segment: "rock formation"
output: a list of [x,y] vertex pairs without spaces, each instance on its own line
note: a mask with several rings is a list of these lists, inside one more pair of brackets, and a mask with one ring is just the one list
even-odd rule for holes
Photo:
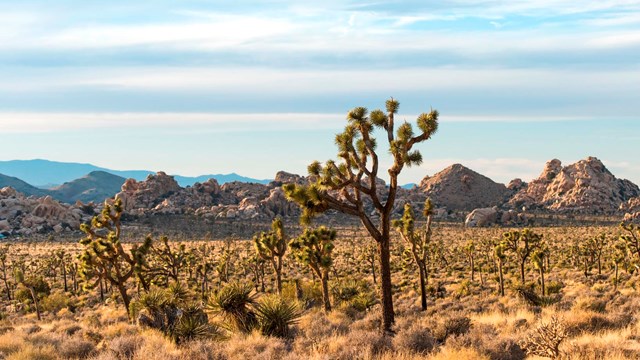
[[604,214],[616,212],[622,203],[633,197],[640,195],[640,188],[628,180],[617,179],[604,165],[601,161],[594,157],[590,157],[563,168],[559,160],[555,159],[546,163],[544,171],[538,178],[530,182],[527,187],[522,189],[509,201],[510,205],[516,208],[524,207],[550,210],[562,212],[571,212],[595,214]]
[[619,209],[624,215],[623,221],[628,222],[636,222],[636,223],[640,222],[640,197],[634,197],[625,202],[620,205]]
[[459,164],[455,164],[430,177],[425,177],[421,182],[419,187],[434,203],[437,207],[444,207],[449,210],[460,211],[460,210],[469,211],[476,208],[492,207],[503,203],[509,192],[507,188],[502,184],[496,183],[484,176]]
[[127,179],[123,185],[121,191],[116,196],[122,199],[125,211],[131,212],[137,210],[142,213],[147,209],[151,209],[155,207],[165,199],[174,193],[182,189],[172,176],[168,176],[165,172],[159,172],[154,175],[150,174],[145,181],[139,182],[133,179]]
[[63,204],[55,200],[50,196],[40,197],[30,196],[28,197],[12,188],[7,187],[0,189],[0,232],[4,235],[30,235],[36,233],[44,233],[52,231],[58,232],[67,231],[78,231],[81,223],[90,220],[91,214],[87,214],[82,210],[86,207],[81,204],[75,205],[71,205]]

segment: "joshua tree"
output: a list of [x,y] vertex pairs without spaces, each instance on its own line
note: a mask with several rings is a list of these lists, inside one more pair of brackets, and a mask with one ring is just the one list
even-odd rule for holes
[[498,263],[499,281],[500,295],[504,297],[504,283],[503,266],[506,259],[506,246],[504,243],[500,243],[494,247],[494,253]]
[[[307,185],[285,184],[284,189],[287,197],[300,205],[303,211],[301,221],[306,224],[317,214],[332,209],[345,214],[358,217],[370,235],[378,244],[380,267],[382,314],[382,327],[385,333],[391,334],[395,318],[393,305],[392,286],[390,263],[390,240],[391,214],[394,207],[398,189],[398,176],[405,166],[419,165],[422,161],[422,155],[412,146],[427,140],[437,131],[439,113],[435,110],[419,115],[417,122],[420,133],[416,135],[411,124],[405,122],[395,130],[395,116],[399,107],[399,102],[392,98],[386,102],[386,114],[380,110],[375,110],[369,114],[365,107],[357,107],[350,111],[347,117],[348,123],[344,131],[336,136],[335,141],[338,148],[339,163],[330,159],[324,165],[316,161],[309,165],[308,170],[313,182]],[[388,171],[389,181],[385,197],[380,195],[381,186],[378,182],[380,162],[377,150],[377,142],[373,134],[374,128],[383,129],[388,142],[388,151],[394,160]],[[372,211],[365,209],[365,200],[372,205],[377,216],[372,216]]]
[[614,290],[617,290],[618,286],[619,264],[624,262],[627,257],[628,250],[627,246],[625,242],[620,240],[612,244],[612,261],[614,268]]
[[534,251],[532,255],[532,260],[534,268],[538,270],[540,275],[541,291],[542,296],[546,295],[545,288],[545,282],[544,273],[546,269],[546,260],[549,255],[549,249],[543,242],[539,248]]
[[522,231],[515,230],[504,233],[502,243],[505,249],[515,255],[519,263],[521,283],[523,286],[525,282],[525,265],[527,260],[535,250],[539,247],[542,240],[542,234],[537,234],[527,228]]
[[463,248],[463,250],[468,260],[469,260],[471,276],[471,282],[475,281],[475,257],[476,249],[474,241],[469,239]]
[[79,257],[80,263],[80,273],[83,278],[88,281],[92,278],[96,278],[95,282],[86,284],[89,289],[99,284],[102,285],[102,280],[108,282],[118,290],[128,315],[131,316],[129,306],[131,298],[127,291],[127,283],[136,273],[144,262],[144,257],[152,246],[152,241],[150,237],[146,238],[144,243],[140,246],[133,244],[130,251],[126,252],[120,240],[121,232],[121,218],[123,211],[121,200],[117,198],[112,205],[106,203],[100,215],[94,217],[89,225],[84,223],[80,229],[88,235],[79,242],[85,248]]
[[419,270],[419,276],[421,296],[421,307],[423,311],[427,311],[427,304],[426,285],[428,280],[427,263],[432,232],[431,226],[433,210],[433,206],[430,199],[426,199],[423,212],[427,220],[424,231],[420,232],[415,231],[414,217],[412,208],[410,203],[405,204],[403,217],[399,220],[394,221],[394,225],[401,235],[403,239],[411,248],[411,253],[416,264]]
[[304,233],[290,242],[289,246],[294,257],[301,263],[310,267],[315,274],[320,278],[322,286],[322,292],[325,312],[331,311],[331,307],[328,284],[329,272],[333,263],[332,252],[334,248],[334,241],[336,237],[336,231],[322,226],[315,229],[305,229]]
[[[23,286],[27,289],[34,304],[38,320],[41,321],[41,312],[39,304],[39,295],[42,294],[48,295],[50,290],[49,286],[42,277],[25,277],[24,272],[16,268],[14,275],[17,283]],[[18,298],[18,295],[15,296]]]
[[263,232],[253,237],[256,253],[264,259],[271,262],[276,275],[276,282],[277,292],[280,294],[282,290],[281,273],[282,272],[283,258],[286,252],[287,246],[287,242],[282,221],[280,218],[276,218],[272,223],[272,230],[269,232]]
[[0,265],[2,273],[2,279],[4,283],[7,296],[7,299],[10,300],[12,299],[11,293],[11,289],[8,281],[7,270],[9,269],[9,265],[8,261],[7,256],[9,252],[9,244],[0,248]]
[[621,223],[621,228],[627,232],[627,234],[621,235],[620,238],[622,240],[626,243],[628,248],[630,252],[638,257],[638,260],[640,260],[640,226],[633,224],[627,224]]

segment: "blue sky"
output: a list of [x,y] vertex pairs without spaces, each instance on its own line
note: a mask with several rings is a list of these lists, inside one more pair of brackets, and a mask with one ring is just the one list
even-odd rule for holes
[[0,160],[40,158],[84,162],[119,169],[152,169],[187,175],[234,172],[258,178],[269,178],[282,169],[303,174],[310,160],[334,158],[333,135],[342,129],[346,112],[354,106],[381,107],[390,95],[401,101],[400,117],[409,121],[432,106],[441,112],[441,129],[431,142],[423,144],[424,165],[404,172],[402,182],[415,182],[457,161],[502,183],[519,176],[528,181],[539,174],[545,161],[557,157],[567,164],[592,155],[600,158],[617,175],[640,183],[639,145],[640,115],[640,1],[566,1],[550,0],[490,1],[392,1],[388,2],[312,1],[28,1],[0,3]]

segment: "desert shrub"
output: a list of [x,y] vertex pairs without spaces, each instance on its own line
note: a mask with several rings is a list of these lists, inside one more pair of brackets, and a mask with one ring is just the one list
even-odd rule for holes
[[379,330],[365,331],[367,330],[355,330],[348,333],[344,336],[339,336],[325,339],[319,348],[322,355],[332,359],[371,359],[384,352],[388,351],[392,348],[391,339],[381,334]]
[[132,359],[137,350],[143,345],[144,339],[143,337],[134,335],[125,335],[114,338],[110,341],[108,345],[108,349],[119,359]]
[[437,344],[435,339],[427,328],[418,325],[414,325],[397,333],[393,340],[393,346],[398,351],[404,351],[421,354],[426,354],[432,351]]
[[92,355],[95,351],[95,346],[93,342],[80,338],[74,337],[66,340],[62,342],[58,349],[59,354],[65,359],[84,359]]
[[60,292],[55,292],[47,296],[42,299],[40,304],[43,311],[48,311],[54,313],[56,313],[61,310],[69,307],[70,303],[70,299],[69,299],[68,295],[64,294]]
[[12,332],[8,332],[0,336],[0,354],[3,354],[5,356],[13,353],[18,351],[23,347],[25,342],[23,338]]
[[532,330],[520,344],[527,354],[558,359],[562,354],[560,348],[560,346],[567,337],[568,335],[565,324],[558,317],[552,317],[548,323],[542,323]]
[[525,353],[518,343],[511,338],[507,337],[501,337],[497,332],[494,326],[486,324],[480,324],[471,328],[468,332],[463,335],[448,337],[446,343],[445,347],[459,349],[471,348],[475,349],[482,354],[487,356],[492,360],[521,360],[525,358]]
[[457,349],[444,347],[440,349],[441,350],[428,358],[430,360],[490,360],[487,356],[483,355],[476,350],[471,348]]
[[457,289],[454,294],[454,297],[458,299],[462,297],[468,296],[472,294],[471,288],[472,284],[471,284],[470,280],[466,279],[462,281],[461,281],[457,288]]
[[285,299],[279,296],[271,295],[260,299],[255,308],[260,329],[263,335],[281,337],[288,337],[290,334],[290,327],[298,321],[301,315],[301,312],[297,303]]
[[54,360],[58,359],[57,352],[53,346],[47,346],[39,347],[32,345],[28,345],[23,347],[18,351],[13,353],[5,358],[7,360],[31,360],[35,359],[40,360]]
[[349,304],[354,309],[361,312],[370,310],[374,306],[378,304],[379,302],[377,298],[374,293],[369,292],[361,293],[352,298]]
[[144,341],[136,351],[133,356],[133,360],[178,360],[179,351],[175,343],[161,332],[156,330],[145,330],[142,334]]
[[564,284],[562,282],[556,281],[549,281],[546,285],[547,294],[551,295],[554,294],[559,294],[562,290],[564,288]]
[[25,333],[26,334],[30,335],[41,331],[42,329],[39,325],[35,324],[33,324],[24,328],[23,330]]
[[227,360],[228,358],[223,347],[223,343],[205,340],[196,340],[181,344],[181,352],[180,360]]
[[518,297],[524,301],[527,305],[534,306],[539,306],[543,305],[543,300],[535,291],[533,286],[529,285],[518,285],[513,288]]
[[572,335],[588,332],[597,332],[605,330],[624,328],[634,321],[633,315],[627,314],[613,314],[608,316],[603,314],[597,313],[590,311],[574,311],[571,316],[566,321],[567,332]]
[[0,326],[0,335],[3,335],[8,332],[15,330],[16,329],[12,326]]
[[266,337],[258,333],[254,333],[247,335],[237,335],[231,338],[226,344],[227,355],[229,359],[247,359],[264,360],[281,359],[285,357],[288,352],[288,350],[284,341],[278,338],[272,337]]
[[607,301],[606,300],[588,297],[584,298],[580,298],[576,300],[573,310],[582,310],[591,311],[595,312],[602,313],[606,312]]
[[433,335],[436,340],[440,343],[444,343],[448,337],[462,335],[466,333],[470,330],[471,326],[471,321],[468,317],[460,315],[449,317],[437,323],[437,324],[433,329]]

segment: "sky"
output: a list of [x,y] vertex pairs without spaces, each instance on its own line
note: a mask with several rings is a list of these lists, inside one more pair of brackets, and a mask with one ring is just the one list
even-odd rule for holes
[[40,158],[59,161],[84,162],[115,169],[144,169],[190,175],[234,172],[256,178],[272,178],[279,169],[304,174],[310,161],[335,158],[334,135],[344,129],[346,113],[353,107],[384,108],[384,101],[392,96],[401,102],[398,119],[414,122],[417,115],[432,108],[440,110],[440,129],[431,140],[419,145],[425,162],[400,174],[401,183],[415,182],[454,163],[461,163],[501,183],[517,177],[527,181],[539,175],[546,161],[558,157],[565,165],[593,155],[600,158],[615,175],[640,183],[640,18],[640,1],[571,1],[549,0],[479,1],[456,0],[423,1],[220,1],[174,0],[42,1],[0,2],[0,160]]

